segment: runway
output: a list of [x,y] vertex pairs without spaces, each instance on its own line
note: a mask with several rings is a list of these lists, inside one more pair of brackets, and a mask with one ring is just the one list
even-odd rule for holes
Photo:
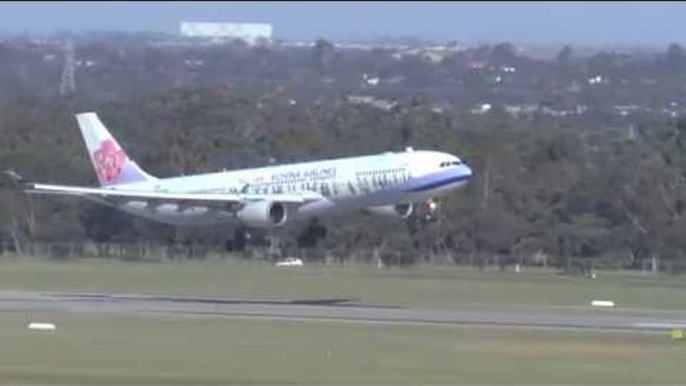
[[295,320],[330,321],[384,324],[443,324],[497,326],[511,326],[546,329],[578,329],[611,330],[642,332],[662,332],[676,328],[686,328],[686,312],[619,309],[597,309],[586,307],[506,306],[498,305],[477,305],[454,308],[405,307],[380,305],[360,304],[350,299],[300,299],[280,301],[270,301],[208,297],[183,297],[130,294],[69,293],[11,291],[0,291],[0,313],[22,312],[59,311],[90,313],[118,313],[182,315],[201,315],[207,317],[285,319]]

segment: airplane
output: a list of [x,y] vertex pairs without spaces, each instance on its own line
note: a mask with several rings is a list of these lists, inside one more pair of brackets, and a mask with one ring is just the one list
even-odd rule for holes
[[29,182],[12,171],[7,172],[26,194],[76,196],[118,209],[129,214],[172,225],[212,226],[225,223],[238,222],[250,227],[269,229],[279,227],[293,220],[347,211],[356,210],[404,219],[409,217],[416,205],[444,195],[465,184],[472,177],[472,170],[456,156],[442,152],[407,149],[403,152],[390,152],[374,155],[289,164],[168,178],[157,178],[147,173],[130,158],[94,112],[76,114],[76,119],[101,187],[89,187],[58,185]]

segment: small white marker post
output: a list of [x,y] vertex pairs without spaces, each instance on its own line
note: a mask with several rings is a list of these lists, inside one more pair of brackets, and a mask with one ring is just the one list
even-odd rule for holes
[[56,329],[56,328],[55,324],[51,323],[45,323],[31,322],[27,327],[32,330],[39,330],[52,331]]
[[608,300],[593,300],[591,303],[592,306],[599,307],[614,307],[615,305],[616,304],[612,301]]

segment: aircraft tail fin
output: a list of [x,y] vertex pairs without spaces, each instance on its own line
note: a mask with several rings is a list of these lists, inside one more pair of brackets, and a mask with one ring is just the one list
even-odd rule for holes
[[106,186],[156,180],[156,178],[150,175],[143,170],[132,160],[128,156],[116,140],[102,123],[96,113],[92,112],[76,114],[77,122],[89,153],[90,158],[101,186]]

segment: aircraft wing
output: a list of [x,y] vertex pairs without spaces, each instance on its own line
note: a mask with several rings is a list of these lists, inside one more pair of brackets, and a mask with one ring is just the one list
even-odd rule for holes
[[170,203],[185,206],[193,206],[214,207],[220,209],[229,210],[237,206],[253,201],[269,200],[286,204],[301,204],[322,199],[318,193],[308,191],[285,194],[253,194],[245,193],[237,194],[193,193],[181,193],[146,191],[127,190],[107,188],[96,188],[45,184],[25,183],[22,187],[22,191],[28,194],[49,194],[78,196],[112,204],[121,204],[134,201],[141,201],[154,203],[158,205]]

